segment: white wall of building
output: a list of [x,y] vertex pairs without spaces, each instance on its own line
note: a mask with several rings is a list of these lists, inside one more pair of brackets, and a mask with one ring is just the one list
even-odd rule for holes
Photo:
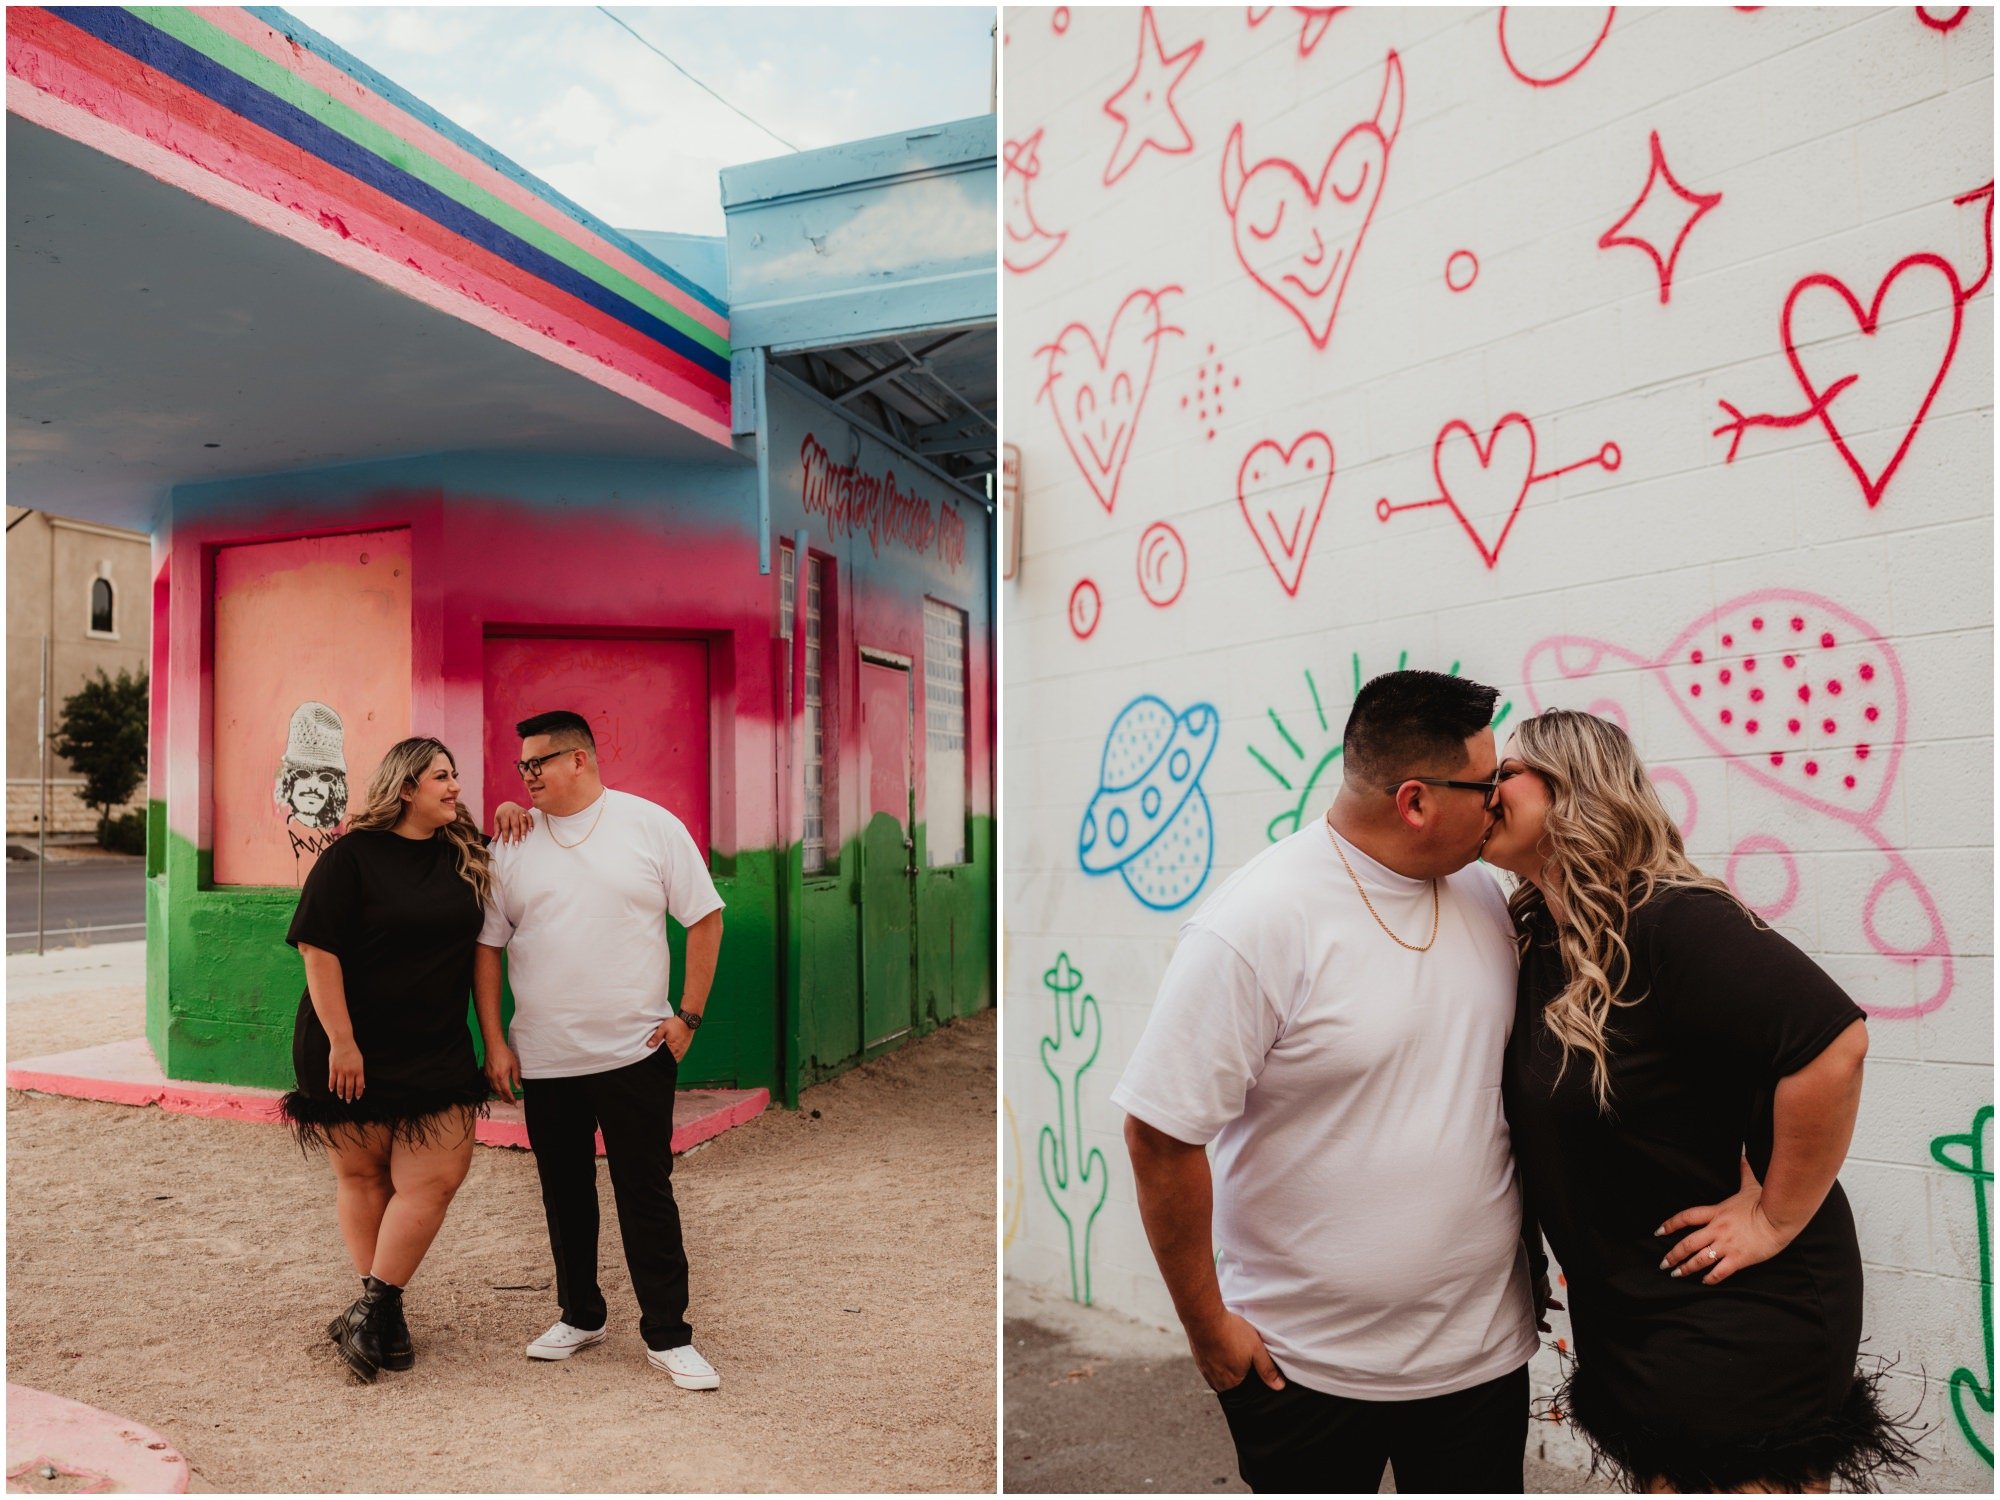
[[[1506,722],[1557,705],[1622,716],[1680,817],[1693,848],[1873,1012],[1866,1097],[1846,1170],[1868,1273],[1865,1352],[1897,1360],[1891,1388],[1932,1423],[1919,1490],[1991,1486],[1990,1244],[1993,956],[1992,11],[1629,9],[1495,10],[1009,9],[1004,23],[1007,251],[1003,332],[1007,437],[1020,449],[1022,559],[1005,591],[1005,1226],[1008,1275],[1170,1326],[1174,1317],[1141,1231],[1111,1089],[1143,1028],[1179,922],[1236,867],[1332,799],[1341,727],[1357,681],[1403,664],[1457,670],[1501,688]],[[1109,748],[1139,760],[1188,748],[1214,831],[1185,811],[1178,857],[1092,873],[1078,839]],[[1123,710],[1150,694],[1181,719],[1175,742],[1157,746]],[[1575,1451],[1545,1423],[1535,1436],[1556,1457]]]

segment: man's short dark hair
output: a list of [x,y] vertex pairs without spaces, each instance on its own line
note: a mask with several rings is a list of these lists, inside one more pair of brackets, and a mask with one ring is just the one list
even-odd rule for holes
[[540,735],[549,735],[555,742],[551,749],[588,748],[594,756],[596,748],[589,722],[582,715],[569,711],[551,711],[534,715],[516,724],[516,733],[524,740]]
[[1362,783],[1387,788],[1410,776],[1446,774],[1464,765],[1466,740],[1490,726],[1499,691],[1491,687],[1447,674],[1422,670],[1403,670],[1380,675],[1362,687],[1354,701],[1343,732],[1344,775]]

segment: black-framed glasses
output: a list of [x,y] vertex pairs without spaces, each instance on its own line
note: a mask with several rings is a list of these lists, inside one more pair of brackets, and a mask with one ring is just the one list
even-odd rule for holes
[[1496,795],[1500,786],[1521,772],[1515,770],[1498,770],[1490,780],[1480,781],[1414,776],[1402,778],[1393,786],[1387,788],[1388,794],[1393,796],[1403,783],[1414,781],[1424,784],[1475,791],[1481,793],[1483,802],[1490,804]]
[[571,753],[576,747],[551,752],[529,759],[519,760],[514,763],[516,771],[526,780],[539,774],[543,765],[565,754]]

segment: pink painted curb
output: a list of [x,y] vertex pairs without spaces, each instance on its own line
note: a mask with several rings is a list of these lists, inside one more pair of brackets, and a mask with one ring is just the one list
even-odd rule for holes
[[[169,1113],[277,1124],[280,1090],[166,1080],[144,1038],[134,1039],[21,1061],[7,1067],[7,1088],[130,1106],[156,1106]],[[677,1093],[671,1152],[681,1153],[763,1113],[770,1103],[768,1089],[744,1090],[684,1090]],[[490,1117],[479,1121],[475,1138],[483,1145],[527,1149],[528,1141],[520,1103],[493,1103]],[[604,1149],[601,1134],[596,1142],[599,1155]]]
[[[76,1401],[10,1382],[6,1385],[7,1489],[76,1493],[186,1493],[191,1471],[185,1458],[154,1430]],[[36,1469],[53,1468],[55,1478],[37,1476]]]

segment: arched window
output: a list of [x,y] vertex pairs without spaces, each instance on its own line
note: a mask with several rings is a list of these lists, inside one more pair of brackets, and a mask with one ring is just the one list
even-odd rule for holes
[[101,577],[93,581],[91,588],[90,628],[93,633],[115,634],[114,587],[108,579]]

